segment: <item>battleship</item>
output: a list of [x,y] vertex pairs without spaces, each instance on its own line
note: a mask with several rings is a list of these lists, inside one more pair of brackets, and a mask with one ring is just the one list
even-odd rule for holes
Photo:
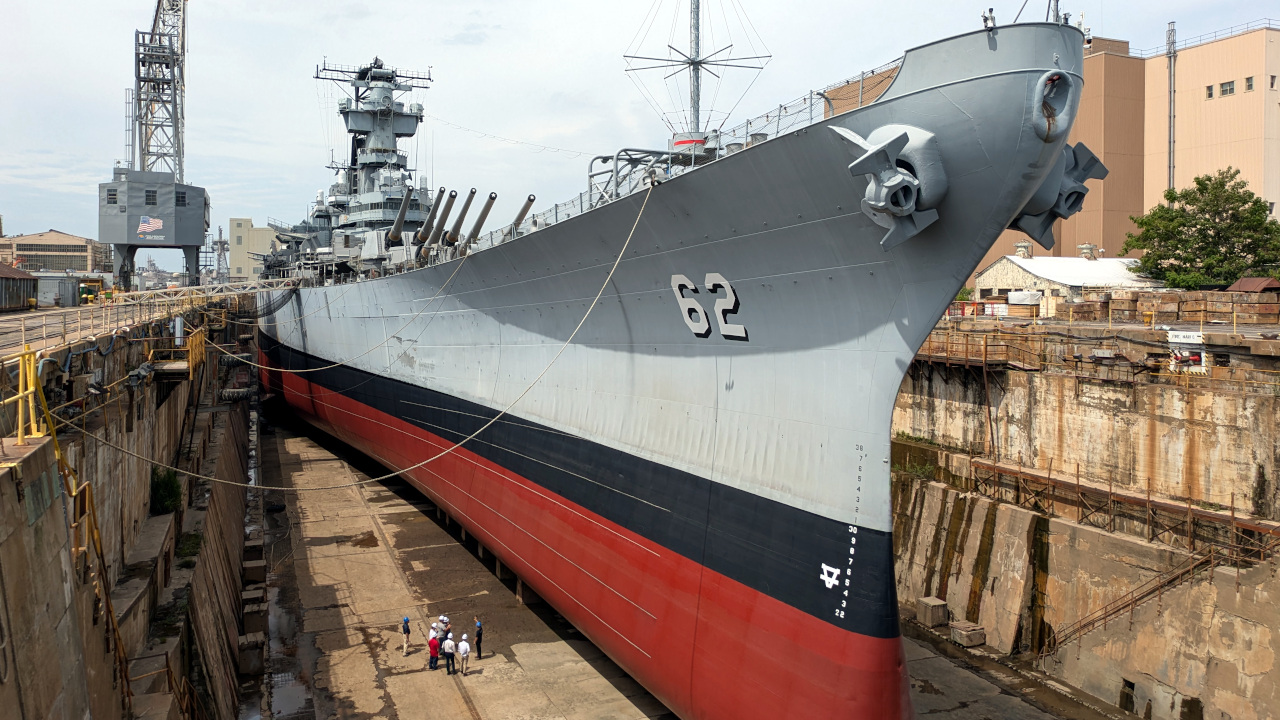
[[352,97],[338,107],[351,137],[351,154],[303,224],[278,229],[287,249],[272,259],[277,273],[299,276],[298,287],[260,295],[259,358],[265,387],[307,420],[406,477],[679,717],[718,720],[785,717],[900,718],[912,716],[894,578],[890,502],[890,420],[898,387],[917,350],[1001,231],[1015,227],[1049,247],[1053,222],[1079,211],[1089,180],[1107,172],[1087,148],[1067,142],[1081,94],[1084,35],[1066,24],[1049,22],[990,27],[916,47],[876,74],[888,85],[874,99],[844,113],[819,99],[802,121],[758,122],[742,143],[723,133],[687,133],[661,151],[624,151],[594,159],[582,197],[529,217],[532,196],[511,224],[480,235],[493,195],[470,231],[464,225],[474,190],[454,215],[458,192],[417,192],[395,143],[415,131],[423,110],[397,100],[421,77],[382,65],[320,69],[350,84]]

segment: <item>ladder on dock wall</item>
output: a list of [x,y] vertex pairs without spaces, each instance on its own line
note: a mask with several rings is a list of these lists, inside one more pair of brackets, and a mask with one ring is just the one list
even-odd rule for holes
[[[1159,602],[1165,592],[1186,581],[1191,581],[1199,574],[1212,580],[1213,570],[1217,565],[1233,565],[1238,568],[1244,559],[1231,552],[1224,551],[1210,544],[1206,552],[1190,556],[1176,566],[1149,579],[1129,592],[1086,615],[1075,622],[1059,630],[1051,632],[1046,639],[1046,644],[1039,654],[1040,661],[1055,655],[1062,648],[1098,628],[1105,628],[1111,620],[1127,612],[1129,625],[1132,630],[1133,612],[1138,606],[1154,598]],[[1261,558],[1280,550],[1280,540],[1276,540],[1267,545],[1254,551]]]
[[77,574],[84,578],[82,582],[91,582],[97,602],[104,608],[107,621],[106,643],[115,660],[115,682],[123,686],[122,701],[126,716],[132,716],[133,695],[128,672],[128,661],[122,636],[107,584],[107,569],[92,484],[81,482],[58,442],[55,422],[51,414],[39,378],[36,352],[27,345],[22,352],[0,358],[0,369],[16,364],[18,368],[18,392],[3,401],[3,405],[16,404],[18,412],[15,446],[26,446],[29,438],[49,436],[53,447],[59,476],[71,508],[70,528],[71,564]]

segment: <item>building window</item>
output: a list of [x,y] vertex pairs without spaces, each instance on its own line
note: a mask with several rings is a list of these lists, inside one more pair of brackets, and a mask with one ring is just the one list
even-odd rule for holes
[[241,236],[236,236],[236,244],[238,245],[242,245],[243,243],[243,237]]
[[111,188],[106,190],[106,205],[118,205],[118,189]]
[[1220,84],[1220,96],[1224,96],[1233,95],[1235,91],[1234,81],[1229,81]]
[[145,204],[149,206],[157,205],[157,190],[145,190]]
[[1214,95],[1214,90],[1212,85],[1208,85],[1206,88],[1206,99],[1212,99]]
[[1251,76],[1245,78],[1245,91],[1252,91],[1254,88],[1254,78]]
[[256,274],[260,274],[263,272],[263,268],[260,266],[253,268],[253,273]]
[[243,273],[242,268],[243,267],[237,266],[235,271],[237,275],[241,275]]
[[175,206],[181,207],[185,207],[187,204],[186,191],[175,191]]
[[236,222],[235,225],[236,228],[241,228],[242,226],[242,222]]
[[1275,208],[1275,202],[1271,202],[1268,204],[1269,208],[1269,214],[1274,214]]
[[1276,89],[1277,81],[1277,75],[1270,75],[1270,89]]

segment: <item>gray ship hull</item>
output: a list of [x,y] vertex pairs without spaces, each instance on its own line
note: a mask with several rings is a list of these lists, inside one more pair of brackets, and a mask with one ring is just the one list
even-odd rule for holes
[[[260,328],[266,383],[310,420],[394,469],[413,467],[467,436],[519,398],[508,414],[461,449],[404,473],[675,712],[686,718],[910,716],[892,567],[889,428],[897,388],[918,347],[981,258],[1058,164],[1080,89],[1081,35],[1067,26],[1034,24],[962,36],[910,51],[894,84],[877,103],[777,138],[566,221],[452,262],[357,283],[298,289]],[[861,210],[869,179],[848,169],[859,153],[834,126],[870,138],[878,127],[907,125],[931,133],[950,187],[934,208],[938,219],[888,251],[880,244],[887,231]],[[1070,93],[1044,130],[1041,87],[1048,72],[1066,76]],[[634,224],[634,234],[600,300],[574,339],[556,359],[608,275]]]

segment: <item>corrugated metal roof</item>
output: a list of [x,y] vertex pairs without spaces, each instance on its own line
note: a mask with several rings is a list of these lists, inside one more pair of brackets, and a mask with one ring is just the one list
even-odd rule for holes
[[0,263],[0,278],[32,279],[36,279],[36,277],[25,271]]
[[[1039,257],[1025,258],[1010,254],[1000,259],[1010,261],[1029,273],[1051,282],[1073,287],[1156,287],[1157,282],[1135,275],[1131,270],[1138,260],[1127,258],[1103,258],[1092,260],[1080,257]],[[978,273],[978,279],[986,271]]]
[[1267,277],[1246,277],[1238,280],[1226,290],[1236,292],[1262,292],[1272,290],[1280,289],[1280,282],[1273,278]]

